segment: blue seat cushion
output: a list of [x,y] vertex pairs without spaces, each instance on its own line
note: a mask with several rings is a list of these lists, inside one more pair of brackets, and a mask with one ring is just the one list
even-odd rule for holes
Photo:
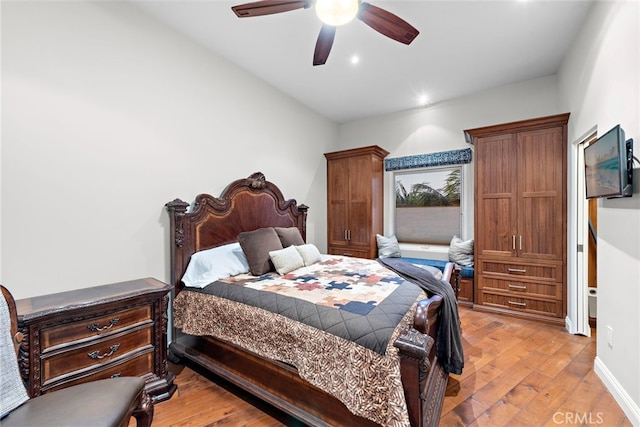
[[[402,259],[410,263],[415,264],[426,265],[436,267],[443,271],[448,261],[429,259],[416,258],[408,257],[402,257]],[[467,266],[461,266],[461,278],[474,278],[474,268]]]

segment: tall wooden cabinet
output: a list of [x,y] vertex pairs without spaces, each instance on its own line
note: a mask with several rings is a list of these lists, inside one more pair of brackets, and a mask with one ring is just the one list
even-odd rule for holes
[[342,255],[374,259],[377,255],[376,233],[383,234],[383,189],[384,158],[389,153],[376,145],[349,150],[326,153],[327,167],[328,245],[328,254]]
[[475,147],[475,279],[474,308],[483,309],[554,322],[563,323],[567,310],[566,306],[567,176],[567,124],[569,113],[464,131],[470,136]]

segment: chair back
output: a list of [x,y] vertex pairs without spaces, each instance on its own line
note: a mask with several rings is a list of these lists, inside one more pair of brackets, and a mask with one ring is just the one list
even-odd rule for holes
[[15,338],[17,333],[17,315],[15,301],[10,293],[4,286],[0,285],[0,373],[0,418],[2,418],[14,409],[30,399],[29,398],[21,378],[17,357],[17,352],[19,345]]

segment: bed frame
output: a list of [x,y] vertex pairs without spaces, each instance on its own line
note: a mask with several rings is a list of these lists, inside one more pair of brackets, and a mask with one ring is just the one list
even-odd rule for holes
[[[175,297],[184,286],[181,280],[191,255],[197,251],[235,242],[239,233],[269,226],[297,227],[306,241],[306,221],[308,206],[298,204],[293,199],[285,200],[279,188],[267,180],[262,173],[256,172],[247,178],[234,181],[226,187],[219,198],[204,194],[197,195],[193,207],[178,198],[166,204],[170,216],[171,278]],[[294,367],[277,361],[265,359],[231,344],[211,337],[199,337],[186,334],[174,328],[169,351],[170,359],[175,362],[186,359],[225,379],[305,423],[312,426],[332,426],[343,425],[374,426],[378,424],[354,415],[338,400],[301,379]],[[438,426],[448,376],[436,360],[434,340],[436,335],[441,296],[433,296],[420,302],[414,320],[414,328],[403,331],[394,344],[400,351],[401,373],[411,426]],[[448,264],[443,273],[450,281],[459,279],[452,264]]]

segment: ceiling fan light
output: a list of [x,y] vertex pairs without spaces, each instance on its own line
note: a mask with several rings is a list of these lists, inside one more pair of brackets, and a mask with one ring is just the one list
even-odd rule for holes
[[338,26],[343,25],[351,21],[357,14],[359,6],[359,0],[317,0],[315,4],[316,13],[320,20],[324,23],[331,26]]

